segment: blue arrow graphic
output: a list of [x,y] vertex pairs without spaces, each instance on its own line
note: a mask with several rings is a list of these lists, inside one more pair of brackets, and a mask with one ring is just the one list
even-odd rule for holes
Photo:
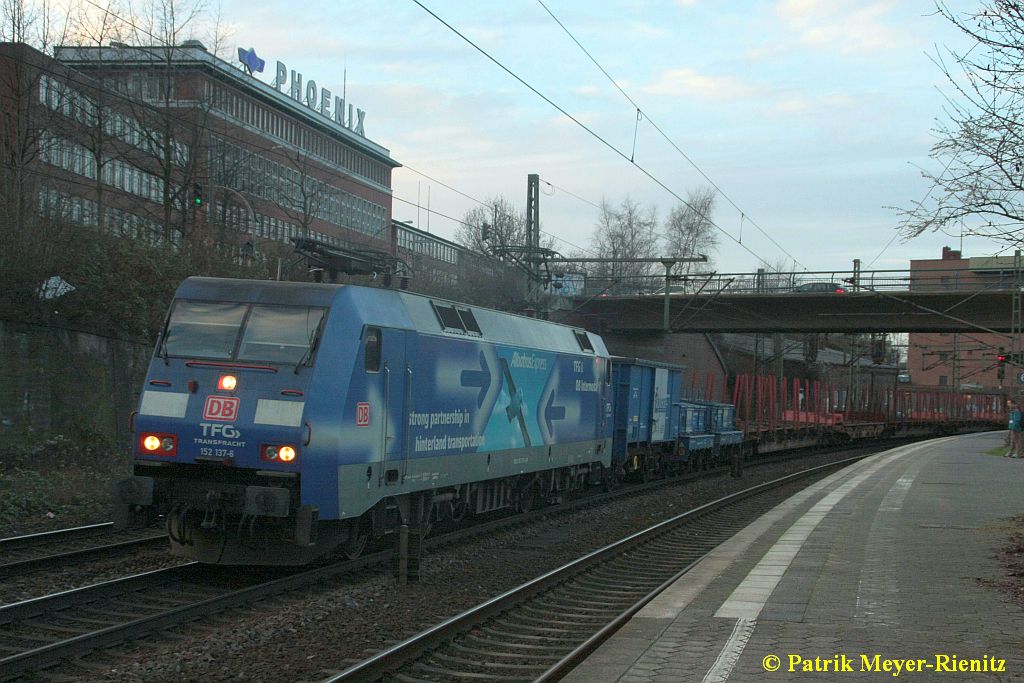
[[468,387],[479,387],[480,389],[477,402],[478,408],[482,407],[486,395],[490,386],[491,380],[491,374],[489,370],[484,352],[480,350],[479,355],[479,361],[481,370],[462,370],[460,378],[461,386]]
[[564,420],[566,416],[566,410],[564,406],[554,406],[554,400],[555,392],[551,391],[545,409],[544,415],[546,423],[548,434],[553,436],[554,432],[553,426],[553,422]]

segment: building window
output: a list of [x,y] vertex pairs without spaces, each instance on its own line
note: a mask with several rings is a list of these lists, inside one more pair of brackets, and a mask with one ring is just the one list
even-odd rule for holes
[[938,382],[939,386],[948,386],[948,377],[944,375],[940,375],[938,379]]

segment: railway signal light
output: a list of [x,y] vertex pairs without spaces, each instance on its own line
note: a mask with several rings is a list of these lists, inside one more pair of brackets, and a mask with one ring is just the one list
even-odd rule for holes
[[193,204],[197,207],[203,206],[204,200],[202,190],[202,186],[198,183],[193,183]]
[[483,223],[481,230],[481,240],[484,242],[490,242],[492,235],[491,227],[488,223]]

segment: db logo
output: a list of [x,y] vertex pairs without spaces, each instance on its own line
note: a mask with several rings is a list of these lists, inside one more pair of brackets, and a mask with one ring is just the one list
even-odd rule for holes
[[235,397],[209,396],[206,400],[204,407],[203,414],[203,419],[222,421],[234,421],[238,416],[239,398]]
[[358,402],[356,408],[356,425],[361,427],[370,425],[370,404],[366,402]]

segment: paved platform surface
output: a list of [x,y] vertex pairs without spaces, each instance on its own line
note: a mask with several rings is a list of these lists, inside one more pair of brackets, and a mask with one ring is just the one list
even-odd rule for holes
[[1007,518],[1024,513],[1024,462],[989,454],[1003,444],[1004,432],[945,438],[898,448],[873,456],[826,478],[766,514],[710,554],[693,571],[652,602],[564,680],[579,683],[699,681],[832,680],[958,681],[963,680],[1024,681],[1024,610],[985,582],[1003,579],[1005,571],[994,557],[1013,529]]

